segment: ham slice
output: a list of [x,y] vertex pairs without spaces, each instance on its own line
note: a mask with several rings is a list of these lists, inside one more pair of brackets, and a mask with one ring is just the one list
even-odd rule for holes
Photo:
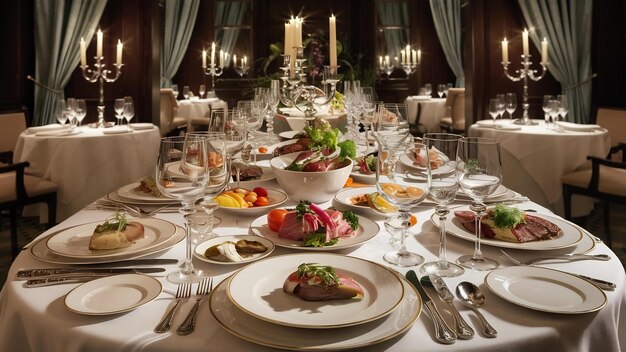
[[362,299],[364,296],[364,292],[360,285],[352,278],[337,273],[338,283],[331,285],[325,285],[319,277],[306,278],[300,277],[296,271],[288,276],[283,285],[283,291],[288,294],[293,295],[307,301],[335,300],[346,299]]
[[[525,223],[518,224],[516,227],[508,229],[501,229],[496,227],[489,213],[481,219],[481,236],[491,239],[495,239],[504,241],[521,243],[534,241],[549,240],[559,235],[561,229],[555,224],[543,218],[526,214],[525,217]],[[461,220],[463,227],[472,233],[475,233],[474,213],[470,211],[456,211],[455,214]]]
[[286,214],[283,222],[278,231],[278,237],[297,241],[302,240],[308,234],[317,232],[323,227],[326,231],[326,242],[336,238],[351,238],[356,236],[356,232],[352,230],[350,224],[343,219],[343,212],[328,209],[323,211],[330,217],[335,226],[326,226],[317,214],[306,213],[301,219],[298,219],[296,211],[292,211]]

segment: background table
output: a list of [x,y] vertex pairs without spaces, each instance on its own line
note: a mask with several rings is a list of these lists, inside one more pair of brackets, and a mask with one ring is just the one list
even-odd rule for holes
[[178,101],[178,107],[177,116],[183,117],[187,119],[187,123],[188,131],[193,131],[192,121],[194,119],[211,118],[211,110],[220,109],[227,110],[228,106],[226,102],[217,98],[207,98],[205,99],[187,99]]
[[[610,148],[610,139],[607,130],[599,130],[591,132],[556,131],[547,128],[544,121],[539,121],[539,125],[531,126],[524,126],[519,130],[506,130],[489,127],[482,127],[476,124],[472,125],[469,130],[469,136],[491,138],[501,141],[501,155],[504,185],[529,197],[534,201],[561,215],[563,214],[561,177],[576,170],[587,169],[592,166],[585,158],[590,155],[605,158]],[[579,198],[578,204],[574,207],[572,215],[576,217],[587,215],[592,207],[592,203],[588,198],[586,202]]]
[[[271,349],[242,340],[225,331],[210,314],[207,302],[201,304],[195,333],[187,336],[176,336],[175,329],[183,321],[194,301],[184,303],[174,320],[172,332],[157,335],[152,331],[172,301],[176,286],[159,277],[165,288],[156,300],[128,313],[108,316],[85,316],[70,312],[64,306],[64,296],[77,284],[28,289],[23,287],[21,282],[12,279],[18,269],[50,266],[34,259],[24,250],[10,268],[7,281],[0,294],[0,351],[32,350],[37,351],[196,351],[200,350],[223,351],[273,351]],[[505,351],[555,350],[560,351],[615,351],[626,348],[626,280],[623,268],[616,256],[603,244],[598,244],[592,253],[607,253],[613,258],[608,262],[588,261],[543,266],[613,281],[617,284],[617,291],[607,292],[608,304],[599,312],[576,315],[551,314],[527,309],[510,303],[493,294],[483,282],[486,272],[468,270],[461,277],[444,279],[452,289],[462,281],[470,281],[481,287],[486,297],[486,304],[480,308],[488,320],[498,331],[498,338],[492,339],[483,337],[475,315],[455,301],[462,315],[477,332],[472,340],[459,340],[453,345],[443,345],[435,342],[433,322],[424,310],[410,329],[400,336],[358,351]],[[419,220],[407,240],[408,249],[421,254],[430,262],[438,256],[439,232],[429,221],[434,208],[419,206],[415,214]],[[339,253],[382,263],[382,255],[391,248],[388,234],[383,231],[366,244]],[[248,233],[248,227],[254,217],[235,216],[219,209],[217,214],[224,221],[215,231],[219,235]],[[85,209],[46,233],[77,224],[104,219],[110,212]],[[195,260],[196,267],[212,273],[216,284],[242,266],[215,265]],[[452,260],[473,250],[473,242],[448,236],[448,257]],[[171,249],[150,257],[177,258],[182,261],[185,244],[183,240]],[[495,247],[483,246],[484,255],[497,258],[504,267],[510,265]],[[451,317],[433,291],[428,291],[446,320],[450,323]],[[178,214],[158,214],[159,217],[182,225],[182,217]],[[528,201],[518,205],[523,209],[548,210]],[[296,252],[277,247],[272,256]],[[262,184],[268,187],[278,187],[274,180]],[[169,272],[176,269],[175,265],[166,266]],[[408,269],[396,268],[404,275]],[[383,218],[375,218],[381,227]]]
[[414,125],[419,124],[424,126],[426,132],[440,132],[440,121],[445,115],[445,104],[446,98],[432,98],[421,96],[410,96],[405,99],[405,104],[407,108],[407,118],[410,125]]
[[[14,155],[14,162],[29,161],[31,166],[25,171],[58,184],[57,221],[64,220],[98,198],[124,185],[153,174],[158,152],[160,137],[159,129],[155,126],[151,129],[115,134],[103,134],[102,129],[96,129],[84,126],[80,128],[80,134],[65,136],[43,136],[29,135],[27,130],[19,136]],[[45,214],[41,208],[41,217]]]

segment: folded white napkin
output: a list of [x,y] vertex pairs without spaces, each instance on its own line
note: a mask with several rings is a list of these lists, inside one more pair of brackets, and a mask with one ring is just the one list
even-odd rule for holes
[[102,133],[105,134],[114,134],[127,133],[132,132],[132,128],[131,130],[128,126],[113,126],[115,127],[106,128],[102,129]]
[[592,131],[600,129],[602,129],[602,127],[596,124],[579,124],[568,122],[562,121],[558,121],[557,120],[556,125],[564,129],[574,131]]
[[130,126],[133,130],[142,130],[151,129],[155,127],[156,126],[151,123],[131,123]]
[[73,135],[81,132],[80,131],[76,126],[71,126],[68,128],[58,129],[54,130],[40,131],[35,133],[35,136],[60,136]]
[[26,131],[27,134],[35,134],[41,132],[56,131],[66,129],[70,129],[75,126],[69,124],[65,125],[57,124],[50,124],[48,125],[32,127],[28,128]]

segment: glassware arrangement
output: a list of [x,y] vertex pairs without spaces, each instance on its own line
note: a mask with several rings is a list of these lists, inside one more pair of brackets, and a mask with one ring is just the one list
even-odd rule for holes
[[517,102],[516,95],[513,93],[507,93],[506,97],[506,101],[505,108],[508,114],[510,119],[513,119],[513,114],[517,108]]
[[559,95],[558,94],[557,99],[559,102],[559,112],[560,120],[565,122],[565,118],[568,112],[568,103],[567,96],[565,95]]
[[75,109],[76,119],[78,123],[78,126],[81,126],[82,122],[82,120],[86,117],[87,111],[86,103],[84,99],[77,99],[76,102]]
[[130,122],[134,116],[135,115],[134,106],[133,102],[132,97],[125,97],[125,103],[124,108],[123,115],[128,124],[130,124]]
[[124,118],[124,114],[123,116],[124,111],[125,99],[123,98],[116,98],[115,101],[114,106],[114,110],[116,114],[117,124],[120,125],[122,124]]
[[498,141],[485,138],[469,137],[458,141],[457,166],[459,172],[459,185],[463,192],[473,200],[470,208],[475,214],[475,248],[472,255],[465,255],[458,258],[456,262],[465,267],[477,270],[490,270],[499,267],[498,261],[484,257],[481,250],[481,220],[486,211],[485,198],[494,192],[501,182],[502,178],[502,172],[500,158],[500,145]]
[[554,100],[554,97],[550,95],[544,95],[543,99],[542,108],[544,112],[544,117],[546,124],[546,125],[549,129],[550,126],[550,109],[551,111],[550,102],[552,100]]
[[56,117],[59,124],[63,125],[67,122],[68,118],[68,117],[66,109],[66,103],[65,99],[61,98],[58,102],[57,106]]
[[498,94],[497,93],[496,98],[498,101],[498,114],[500,118],[501,119],[502,119],[505,111],[506,103],[506,98],[504,94]]
[[493,120],[493,125],[495,128],[496,124],[496,120],[499,114],[499,104],[500,104],[498,99],[490,99],[488,109],[488,111],[490,115]]

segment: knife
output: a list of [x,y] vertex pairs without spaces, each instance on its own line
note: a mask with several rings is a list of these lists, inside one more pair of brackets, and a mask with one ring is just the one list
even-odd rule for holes
[[429,313],[435,326],[436,338],[439,342],[446,344],[452,344],[456,342],[456,335],[447,325],[439,313],[434,303],[425,291],[415,273],[413,270],[409,270],[406,275],[407,280],[412,283],[419,293],[422,299],[424,306]]
[[164,272],[166,268],[45,268],[41,269],[31,269],[18,271],[16,275],[16,279],[21,280],[25,280],[33,278],[42,278],[53,277],[63,275],[72,276],[94,274],[106,274],[110,275],[114,274],[133,273],[155,273]]
[[430,281],[437,292],[441,300],[447,303],[453,316],[456,333],[458,338],[465,339],[470,339],[474,336],[475,332],[463,318],[453,303],[454,297],[442,278],[435,274],[429,274]]
[[595,285],[601,289],[605,290],[612,291],[617,287],[614,283],[607,281],[582,275],[578,274],[573,274],[576,276],[583,279],[588,281]]
[[24,286],[28,288],[42,287],[63,284],[81,283],[104,277],[113,276],[110,274],[97,274],[92,274],[82,275],[60,276],[27,280]]

